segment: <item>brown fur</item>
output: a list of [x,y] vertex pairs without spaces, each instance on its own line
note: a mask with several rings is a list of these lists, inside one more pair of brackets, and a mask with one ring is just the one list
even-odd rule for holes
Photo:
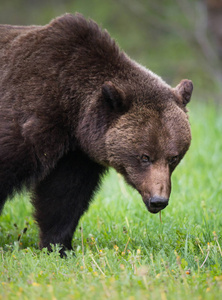
[[6,198],[25,184],[33,189],[33,203],[36,209],[35,215],[40,227],[41,247],[50,247],[50,243],[59,243],[71,249],[71,239],[79,219],[88,206],[93,194],[98,186],[101,176],[108,167],[113,167],[125,177],[126,181],[140,192],[149,210],[155,213],[167,205],[171,190],[170,179],[172,172],[189,148],[191,137],[190,128],[185,106],[189,102],[192,91],[192,82],[184,79],[174,90],[159,77],[130,59],[125,53],[121,51],[106,31],[102,31],[94,21],[88,21],[78,14],[74,16],[68,14],[52,21],[49,25],[43,26],[17,27],[6,25],[0,26],[0,177],[0,207],[3,207]]

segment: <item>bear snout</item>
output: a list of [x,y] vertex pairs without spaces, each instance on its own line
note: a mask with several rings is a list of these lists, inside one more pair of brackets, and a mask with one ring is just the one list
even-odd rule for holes
[[150,198],[149,199],[144,201],[146,205],[149,212],[153,213],[157,213],[163,209],[168,205],[169,199],[162,197],[158,196],[154,196]]

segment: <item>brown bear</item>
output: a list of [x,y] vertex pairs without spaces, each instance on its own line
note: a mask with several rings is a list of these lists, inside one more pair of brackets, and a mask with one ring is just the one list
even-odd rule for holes
[[129,58],[110,37],[107,31],[101,30],[93,20],[87,20],[81,15],[66,14],[54,20],[47,26],[14,26],[4,25],[0,26],[0,210],[8,198],[25,186],[32,190],[32,201],[35,208],[35,217],[40,228],[40,247],[50,248],[50,244],[60,244],[65,249],[71,249],[71,240],[79,219],[87,209],[92,198],[100,183],[102,176],[109,167],[113,167],[124,176],[125,180],[140,193],[150,213],[156,213],[167,206],[171,189],[171,174],[189,148],[191,135],[186,106],[191,97],[193,86],[191,81],[183,80],[176,88],[172,88],[156,75]]

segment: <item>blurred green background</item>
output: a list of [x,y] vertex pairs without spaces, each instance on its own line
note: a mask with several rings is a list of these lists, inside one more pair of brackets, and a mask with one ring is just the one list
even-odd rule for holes
[[222,0],[155,0],[62,0],[48,0],[0,0],[0,23],[21,25],[39,24],[44,25],[54,18],[66,12],[74,13],[81,12],[85,17],[94,19],[100,25],[108,30],[113,38],[115,38],[121,48],[125,50],[133,59],[144,65],[159,75],[170,84],[174,86],[183,78],[190,78],[194,84],[194,99],[213,101],[218,103],[222,102],[222,21]]

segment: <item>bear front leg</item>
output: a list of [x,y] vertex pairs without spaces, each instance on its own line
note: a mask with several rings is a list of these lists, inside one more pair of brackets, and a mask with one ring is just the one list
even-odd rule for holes
[[72,249],[71,243],[74,232],[80,218],[87,209],[94,193],[99,185],[100,179],[105,170],[105,168],[89,159],[85,154],[79,151],[75,151],[68,154],[60,160],[54,170],[42,181],[35,187],[33,202],[35,209],[35,217],[40,228],[40,248],[46,247],[51,251],[51,244],[58,244],[62,246],[61,255],[63,257],[65,249]]

